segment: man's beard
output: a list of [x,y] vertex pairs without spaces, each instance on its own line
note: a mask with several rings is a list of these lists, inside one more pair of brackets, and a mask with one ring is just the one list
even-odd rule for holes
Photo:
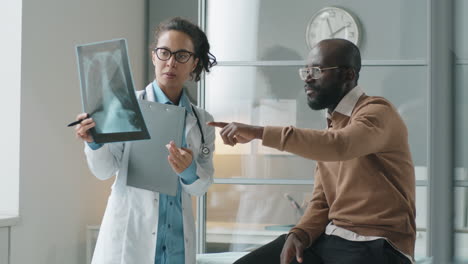
[[314,88],[313,90],[317,92],[317,95],[312,100],[308,95],[307,98],[307,103],[310,108],[314,110],[320,110],[331,107],[336,105],[341,98],[341,93],[342,93],[341,89],[337,88],[339,86],[335,85],[329,85],[328,87],[324,88],[323,87],[318,89]]
[[314,110],[321,110],[327,108],[328,105],[329,107],[328,97],[324,96],[323,94],[319,94],[314,99],[310,99],[307,95],[307,103],[310,108]]

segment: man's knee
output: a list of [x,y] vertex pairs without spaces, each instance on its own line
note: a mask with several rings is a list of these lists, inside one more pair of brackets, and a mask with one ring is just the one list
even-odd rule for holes
[[262,246],[258,248],[234,262],[234,264],[263,263],[273,264],[274,263],[280,263],[280,255],[286,239],[287,234],[283,234],[274,240],[269,243]]

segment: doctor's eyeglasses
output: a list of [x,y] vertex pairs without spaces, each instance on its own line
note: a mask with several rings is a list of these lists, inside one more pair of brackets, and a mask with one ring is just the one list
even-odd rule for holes
[[309,77],[309,75],[311,79],[319,79],[322,77],[323,73],[323,71],[335,69],[342,68],[341,66],[336,66],[332,67],[328,67],[324,68],[316,67],[307,67],[299,69],[299,73],[300,77],[303,81],[306,81]]
[[191,57],[195,55],[194,53],[184,50],[180,50],[175,52],[171,52],[169,49],[165,48],[155,48],[154,51],[156,55],[160,60],[165,61],[166,61],[170,59],[173,54],[174,56],[176,61],[180,63],[186,63]]

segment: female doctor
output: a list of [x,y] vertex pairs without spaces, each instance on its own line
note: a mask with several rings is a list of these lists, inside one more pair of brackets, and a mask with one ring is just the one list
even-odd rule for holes
[[[181,146],[177,146],[172,142],[168,142],[168,162],[179,177],[177,196],[171,196],[133,187],[126,186],[126,172],[125,168],[128,163],[128,155],[124,155],[130,143],[95,144],[88,130],[96,125],[91,118],[87,118],[76,127],[76,135],[85,141],[85,152],[90,169],[97,178],[104,180],[117,174],[102,222],[92,261],[93,264],[153,264],[168,263],[172,264],[195,263],[195,226],[192,209],[191,195],[203,195],[212,183],[214,170],[212,158],[214,149],[215,129],[205,125],[214,118],[205,111],[192,105],[183,87],[184,83],[191,78],[196,81],[200,80],[201,71],[209,72],[210,68],[216,64],[216,59],[209,51],[210,46],[206,36],[197,26],[186,20],[179,18],[174,18],[159,25],[154,34],[154,42],[151,47],[152,61],[155,67],[155,80],[143,90],[137,92],[137,97],[141,99],[177,105],[186,109],[184,136]],[[86,112],[77,116],[77,120],[86,118]],[[156,174],[159,168],[154,168]]]

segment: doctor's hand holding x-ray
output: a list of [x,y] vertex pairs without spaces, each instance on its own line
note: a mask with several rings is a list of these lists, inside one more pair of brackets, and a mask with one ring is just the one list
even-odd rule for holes
[[83,120],[76,126],[75,127],[75,132],[76,136],[84,141],[89,143],[94,141],[93,137],[89,131],[91,128],[95,127],[96,123],[94,121],[90,116],[88,119],[88,114],[86,113],[81,113],[77,115],[76,120],[76,121]]

